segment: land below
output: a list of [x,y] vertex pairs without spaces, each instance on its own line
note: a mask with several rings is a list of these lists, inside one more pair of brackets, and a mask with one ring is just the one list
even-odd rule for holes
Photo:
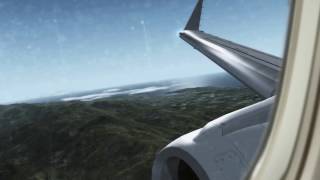
[[171,141],[186,133],[202,127],[210,121],[223,115],[254,103],[260,101],[260,97],[247,88],[232,88],[199,87],[168,91],[143,92],[136,94],[120,94],[106,98],[87,101],[50,102],[29,104],[16,104],[0,106],[0,179],[7,180],[150,180],[153,159],[158,151]]

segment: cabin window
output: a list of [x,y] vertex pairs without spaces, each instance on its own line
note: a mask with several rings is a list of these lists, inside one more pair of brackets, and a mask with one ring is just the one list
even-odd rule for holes
[[[121,1],[109,0],[59,0],[51,1],[29,0],[1,0],[0,6],[0,179],[11,180],[22,179],[43,180],[47,179],[72,180],[84,179],[89,180],[110,179],[149,180],[152,175],[152,165],[157,153],[168,144],[181,136],[204,126],[211,121],[231,112],[261,101],[263,98],[179,38],[179,33],[183,30],[196,2],[192,0],[125,0]],[[241,0],[231,1],[205,1],[201,26],[205,32],[281,57],[284,50],[289,7],[287,0],[257,1],[253,0],[249,3]],[[188,163],[181,160],[177,172],[180,179],[199,179]]]

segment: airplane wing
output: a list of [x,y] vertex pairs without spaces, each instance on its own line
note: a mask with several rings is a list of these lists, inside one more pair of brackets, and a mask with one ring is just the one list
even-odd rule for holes
[[199,30],[203,0],[199,0],[186,26],[184,31],[180,33],[180,37],[221,67],[238,79],[261,95],[266,98],[265,100],[230,113],[223,116],[210,122],[204,127],[182,136],[172,142],[160,151],[157,155],[153,165],[152,176],[152,180],[209,180],[213,179],[228,180],[240,179],[250,167],[251,162],[255,157],[265,131],[269,123],[269,118],[272,113],[275,100],[275,94],[283,61],[277,57],[246,47],[215,36],[211,35]]
[[277,85],[279,81],[279,73],[281,69],[282,59],[278,57],[261,52],[235,43],[209,34],[199,30],[202,10],[203,0],[199,0],[186,26],[184,31],[180,33],[180,37],[196,49],[205,55],[236,78],[255,91],[259,94],[266,98],[272,97],[276,90]]

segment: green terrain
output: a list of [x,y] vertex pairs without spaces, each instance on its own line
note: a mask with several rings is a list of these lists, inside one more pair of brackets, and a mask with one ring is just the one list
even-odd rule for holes
[[152,161],[159,150],[171,141],[184,134],[201,127],[211,120],[230,112],[261,100],[261,98],[246,88],[221,89],[209,87],[188,89],[167,93],[149,93],[133,95],[124,95],[88,102],[61,102],[37,104],[19,104],[4,106],[0,106],[0,180],[151,180]]

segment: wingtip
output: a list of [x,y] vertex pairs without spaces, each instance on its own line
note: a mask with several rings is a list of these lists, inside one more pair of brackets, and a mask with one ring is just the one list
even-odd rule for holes
[[185,28],[185,30],[199,30],[201,17],[202,12],[203,0],[198,0],[198,1],[188,22]]

